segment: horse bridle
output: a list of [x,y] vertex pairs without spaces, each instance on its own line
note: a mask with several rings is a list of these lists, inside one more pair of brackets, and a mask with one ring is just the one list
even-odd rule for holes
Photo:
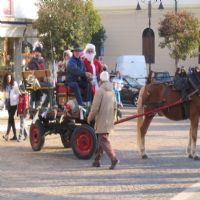
[[[162,100],[158,102],[148,102],[144,103],[144,106],[147,107],[154,107],[154,108],[163,106],[166,101],[166,98],[168,94],[168,86],[162,83],[159,84],[161,84],[165,86],[165,90],[164,88],[163,96]],[[152,94],[148,91],[147,90],[147,95],[149,96]]]

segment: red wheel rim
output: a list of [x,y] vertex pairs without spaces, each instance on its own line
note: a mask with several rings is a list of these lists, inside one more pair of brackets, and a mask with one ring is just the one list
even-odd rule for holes
[[83,156],[89,154],[93,147],[93,139],[91,133],[90,135],[87,131],[83,131],[81,132],[80,132],[76,135],[75,142],[77,152]]
[[39,136],[40,132],[38,127],[34,125],[33,125],[31,129],[30,135],[31,133],[31,139],[32,145],[37,145],[39,142]]

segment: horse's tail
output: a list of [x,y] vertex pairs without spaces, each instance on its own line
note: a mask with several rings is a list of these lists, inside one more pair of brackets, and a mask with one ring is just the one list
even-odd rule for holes
[[[143,123],[144,119],[143,121],[143,117],[139,117],[138,119],[137,117],[137,146],[140,147],[141,143],[141,127]],[[139,114],[143,113],[144,109],[143,108],[142,101],[142,97],[144,90],[144,89],[143,87],[140,91],[138,98],[137,113]]]

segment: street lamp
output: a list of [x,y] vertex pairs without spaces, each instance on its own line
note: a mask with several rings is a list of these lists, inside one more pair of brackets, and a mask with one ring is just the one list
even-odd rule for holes
[[[156,3],[158,1],[156,0],[141,0],[142,3],[148,4],[148,11],[149,25],[149,29],[151,26],[151,15],[152,3]],[[164,7],[162,3],[162,0],[160,0],[160,3],[158,9],[160,10],[164,9]],[[139,0],[137,2],[136,10],[141,10],[141,6],[140,5]],[[178,0],[174,0],[176,1]]]
[[175,14],[177,14],[177,0],[175,0]]

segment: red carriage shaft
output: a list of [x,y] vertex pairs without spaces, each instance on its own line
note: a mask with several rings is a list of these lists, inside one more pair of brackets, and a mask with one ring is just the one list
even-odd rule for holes
[[156,113],[163,110],[167,109],[167,108],[175,106],[183,103],[183,102],[181,99],[177,101],[166,105],[158,108],[153,109],[143,113],[130,116],[126,118],[119,120],[114,123],[115,125],[118,124],[128,121],[132,119],[138,118],[143,116],[153,114],[151,113]]

